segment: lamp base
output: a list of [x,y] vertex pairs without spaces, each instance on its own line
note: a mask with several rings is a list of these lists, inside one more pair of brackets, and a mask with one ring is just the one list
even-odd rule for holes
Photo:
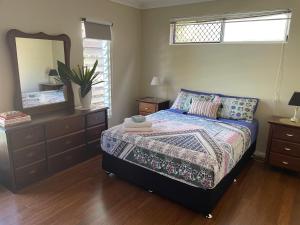
[[297,115],[299,108],[300,107],[296,107],[295,110],[294,115],[290,120],[295,123],[299,123],[299,118],[298,120]]

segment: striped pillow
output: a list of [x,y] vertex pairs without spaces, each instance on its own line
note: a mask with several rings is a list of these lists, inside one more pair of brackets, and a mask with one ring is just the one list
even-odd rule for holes
[[218,102],[204,101],[193,97],[191,106],[188,112],[189,114],[193,114],[203,116],[210,118],[216,119],[217,117],[218,110],[222,103]]

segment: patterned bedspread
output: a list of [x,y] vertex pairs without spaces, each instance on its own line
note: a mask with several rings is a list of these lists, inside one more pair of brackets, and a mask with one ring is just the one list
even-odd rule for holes
[[251,133],[250,129],[244,126],[205,119],[198,117],[180,114],[168,111],[161,111],[147,117],[147,119],[153,122],[154,132],[136,133],[124,133],[122,125],[116,126],[102,133],[101,144],[103,150],[108,153],[123,160],[127,161],[176,180],[198,187],[205,189],[211,189],[215,187],[225,175],[229,173],[245,152],[251,146]]

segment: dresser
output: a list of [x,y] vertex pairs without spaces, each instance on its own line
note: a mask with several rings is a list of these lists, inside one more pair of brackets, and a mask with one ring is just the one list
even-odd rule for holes
[[90,110],[84,111],[75,110],[71,111],[63,111],[44,115],[34,116],[31,122],[4,129],[0,127],[0,173],[1,183],[14,192],[28,185],[75,165],[100,153],[100,138],[102,131],[107,129],[107,108],[95,108]]
[[169,100],[162,99],[158,98],[147,97],[145,98],[137,99],[137,100],[139,104],[139,115],[141,115],[145,116],[156,112],[162,110],[168,109],[170,104]]
[[270,165],[291,170],[295,171],[300,172],[300,124],[290,122],[288,118],[273,117],[269,122],[270,125],[269,136],[267,151],[265,161]]

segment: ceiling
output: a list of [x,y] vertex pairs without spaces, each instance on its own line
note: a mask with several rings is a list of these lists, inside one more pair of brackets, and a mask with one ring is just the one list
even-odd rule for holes
[[193,3],[198,3],[203,2],[214,1],[212,0],[110,0],[110,1],[122,4],[133,7],[141,9],[155,8],[171,6],[177,5],[181,5]]

